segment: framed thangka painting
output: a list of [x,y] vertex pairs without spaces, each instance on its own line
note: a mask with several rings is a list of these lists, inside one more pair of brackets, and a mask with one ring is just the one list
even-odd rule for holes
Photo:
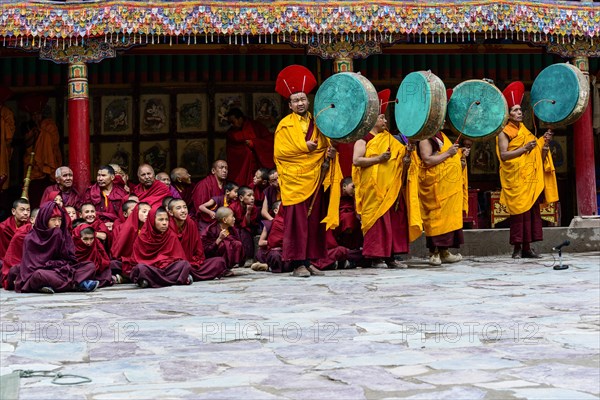
[[177,116],[177,132],[192,132],[205,131],[208,129],[207,116],[207,112],[208,108],[207,103],[207,98],[206,94],[177,94],[177,108],[176,112]]
[[140,95],[140,134],[157,133],[169,133],[169,95]]
[[101,102],[101,134],[132,134],[132,106],[133,100],[131,96],[103,96]]
[[198,178],[205,177],[208,173],[208,139],[191,139],[189,140],[178,140],[177,143],[178,166],[186,168],[193,178]]
[[215,94],[215,131],[220,132],[226,132],[230,127],[230,125],[226,115],[231,108],[239,108],[244,114],[246,113],[245,100],[244,95],[239,93],[234,93],[224,94]]
[[471,147],[471,150],[469,155],[470,163],[470,172],[473,174],[498,174],[498,161],[495,148],[495,138],[490,139],[474,141]]
[[261,123],[271,131],[273,132],[276,128],[279,121],[282,117],[281,112],[282,112],[281,105],[281,96],[276,93],[253,93],[253,119]]
[[[118,164],[125,172],[129,172],[132,162],[132,142],[117,142],[115,143],[100,143],[100,156],[99,165]],[[94,172],[92,175],[95,176]]]
[[170,173],[169,154],[169,141],[161,141],[159,142],[140,142],[140,164],[145,163],[149,164],[155,169],[155,173],[164,172]]
[[567,136],[557,136],[555,135],[549,144],[550,150],[549,150],[552,157],[556,173],[564,173],[568,172],[567,147]]

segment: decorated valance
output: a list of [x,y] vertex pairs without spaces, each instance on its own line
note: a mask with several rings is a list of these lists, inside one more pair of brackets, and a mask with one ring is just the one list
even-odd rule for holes
[[3,0],[0,9],[0,44],[25,40],[42,41],[60,39],[80,40],[90,38],[110,38],[127,36],[147,40],[151,37],[195,43],[197,37],[210,38],[226,36],[242,39],[255,36],[279,40],[281,35],[285,41],[304,35],[306,41],[329,35],[351,37],[366,35],[381,41],[392,41],[400,35],[420,35],[444,38],[448,35],[456,37],[473,34],[500,37],[542,37],[592,40],[600,34],[600,6],[590,2],[560,1],[425,1],[370,1],[350,2],[300,1],[291,2],[275,1],[246,2],[236,1],[127,1],[39,2]]

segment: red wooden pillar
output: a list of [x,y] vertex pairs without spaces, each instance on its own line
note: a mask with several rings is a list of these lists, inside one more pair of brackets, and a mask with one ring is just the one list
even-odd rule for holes
[[[587,215],[597,215],[596,181],[595,174],[594,149],[592,118],[592,108],[588,102],[586,110],[582,116],[574,125],[574,149],[577,205],[578,215],[582,216]],[[589,79],[589,62],[586,56],[573,58],[573,64],[579,68]]]
[[75,189],[82,194],[90,184],[90,159],[89,118],[89,95],[88,90],[87,67],[85,63],[81,62],[69,63],[68,88],[68,121],[69,135],[68,139],[69,147],[69,166],[73,171]]

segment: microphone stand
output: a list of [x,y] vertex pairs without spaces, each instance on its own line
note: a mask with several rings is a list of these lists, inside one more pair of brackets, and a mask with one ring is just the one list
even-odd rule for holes
[[562,261],[562,248],[558,248],[559,264],[560,265],[556,265],[552,268],[555,270],[564,270],[569,268],[569,265],[563,264]]

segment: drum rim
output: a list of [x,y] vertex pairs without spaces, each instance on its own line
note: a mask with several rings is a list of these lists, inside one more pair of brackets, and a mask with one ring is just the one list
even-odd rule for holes
[[452,96],[448,104],[448,112],[447,121],[451,129],[455,133],[471,140],[486,140],[497,136],[504,128],[508,122],[509,116],[508,104],[499,88],[490,83],[480,79],[471,79],[462,82],[453,88],[453,97],[460,87],[469,83],[483,83],[494,89],[503,101],[504,109],[504,115],[499,125],[492,132],[482,136],[474,136],[468,133],[462,131],[455,126],[450,115],[450,102],[452,102]]

